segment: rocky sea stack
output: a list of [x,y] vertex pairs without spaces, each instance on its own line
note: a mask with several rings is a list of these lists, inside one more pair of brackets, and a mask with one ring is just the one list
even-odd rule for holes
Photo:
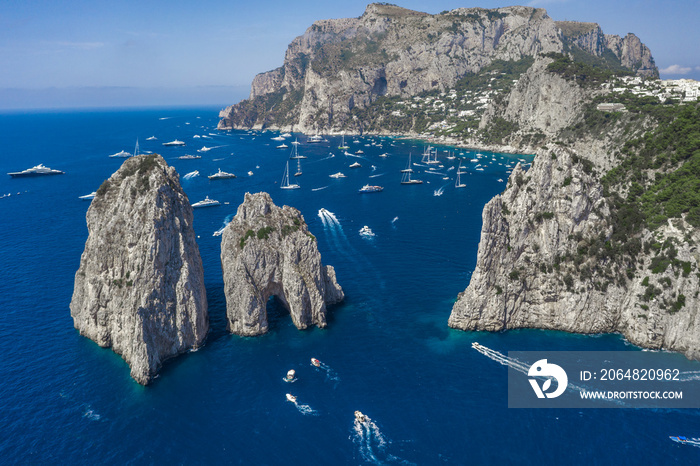
[[99,189],[87,212],[88,237],[75,280],[74,291],[70,307],[75,326],[82,334],[104,347],[110,347],[130,365],[132,378],[141,384],[148,384],[156,375],[164,360],[200,346],[208,331],[208,315],[202,263],[193,228],[193,214],[188,198],[180,186],[178,174],[157,153],[129,158]]
[[302,329],[314,325],[326,327],[326,306],[342,301],[344,294],[335,277],[333,266],[323,266],[314,235],[310,234],[300,211],[288,206],[279,207],[274,204],[268,193],[246,194],[244,202],[239,207],[236,215],[222,234],[221,257],[227,307],[228,329],[233,333],[245,336],[259,335],[268,331],[266,305],[269,298],[274,295],[281,301],[288,310],[296,327]]

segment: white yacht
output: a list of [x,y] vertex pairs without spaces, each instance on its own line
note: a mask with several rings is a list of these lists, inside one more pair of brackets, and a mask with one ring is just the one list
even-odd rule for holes
[[201,159],[202,157],[198,155],[193,155],[188,154],[184,155],[177,158],[181,160],[186,160]]
[[111,158],[127,158],[132,156],[132,154],[123,150],[119,152],[108,156]]
[[277,149],[285,149],[289,147],[289,146],[283,143],[283,144],[276,146]]
[[209,148],[205,146],[201,147],[203,148],[196,150],[199,152],[207,152],[211,150],[213,148]]
[[219,168],[217,173],[208,176],[209,180],[223,179],[236,178],[236,175],[232,173],[225,172],[223,171]]
[[358,162],[356,162],[352,164],[348,167],[351,168],[361,168],[361,164]]
[[339,178],[345,178],[346,176],[341,172],[337,172],[337,173],[329,175],[329,177],[338,179]]
[[92,200],[96,196],[96,192],[93,192],[87,195],[79,196],[79,199],[86,200]]
[[323,140],[322,136],[318,135],[314,135],[312,136],[311,136],[307,139],[307,143],[319,143],[323,141]]
[[457,175],[456,181],[455,184],[455,188],[465,188],[467,184],[462,183],[461,178],[461,174],[465,173],[461,171],[461,160],[460,163],[456,173]]
[[192,205],[193,208],[205,207],[216,206],[220,205],[220,202],[216,200],[211,199],[206,196],[204,200],[197,202],[193,204]]
[[27,177],[38,176],[51,175],[64,174],[64,172],[59,170],[51,169],[42,164],[38,165],[20,172],[11,172],[7,173],[12,177]]
[[184,141],[180,141],[176,139],[177,140],[175,140],[161,144],[164,146],[185,146],[186,143]]

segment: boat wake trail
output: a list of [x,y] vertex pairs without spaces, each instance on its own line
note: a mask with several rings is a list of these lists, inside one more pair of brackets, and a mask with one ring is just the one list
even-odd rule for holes
[[379,457],[385,457],[385,450],[388,442],[386,438],[372,420],[368,418],[366,421],[361,422],[355,418],[353,429],[353,442],[362,460],[369,463],[378,464],[384,463]]
[[218,230],[213,233],[213,236],[220,236],[223,232],[226,227],[231,221],[235,214],[231,214],[227,216],[226,216],[223,223],[222,227]]
[[444,193],[445,187],[449,184],[444,184],[444,185],[439,188],[440,189],[434,190],[434,196],[440,196]]
[[319,362],[320,366],[315,366],[311,364],[317,371],[321,372],[325,372],[326,375],[325,380],[329,382],[333,382],[334,386],[332,387],[335,389],[341,380],[340,376],[328,365],[322,362]]
[[[520,361],[516,358],[511,358],[501,353],[474,342],[472,344],[472,348],[489,358],[501,364],[509,367],[523,374],[528,375],[531,364]],[[574,384],[569,381],[566,389],[570,388],[581,393],[589,390],[585,387]],[[625,405],[624,401],[618,400],[605,400],[620,405]]]
[[322,190],[328,188],[328,186],[323,186],[325,187],[316,188],[312,188],[312,191],[317,191]]
[[195,170],[195,171],[188,173],[185,175],[183,177],[184,180],[189,180],[200,175],[199,171]]
[[321,219],[325,231],[336,250],[344,254],[347,261],[352,264],[358,269],[364,270],[367,273],[372,273],[376,279],[375,283],[379,283],[380,289],[384,289],[385,283],[373,265],[360,253],[351,244],[344,232],[342,227],[335,214],[322,207],[318,212],[318,215]]
[[410,465],[411,463],[388,453],[387,448],[392,442],[382,433],[377,425],[370,418],[366,418],[366,420],[362,421],[355,419],[353,426],[352,441],[361,460],[367,463],[376,464],[396,463]]
[[370,175],[369,178],[373,178],[377,177],[382,176],[385,174],[383,173],[380,174]]
[[296,401],[293,402],[293,403],[299,412],[303,414],[304,415],[308,415],[317,416],[319,415],[318,411],[315,410],[308,405],[304,404],[300,404]]

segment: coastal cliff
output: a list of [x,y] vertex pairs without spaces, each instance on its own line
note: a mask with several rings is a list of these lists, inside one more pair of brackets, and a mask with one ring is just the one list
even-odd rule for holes
[[222,234],[221,255],[227,310],[227,328],[233,333],[244,336],[260,335],[268,331],[268,323],[266,307],[269,298],[274,295],[289,311],[294,325],[301,330],[311,326],[326,327],[326,306],[343,301],[344,295],[336,280],[334,267],[322,265],[315,237],[310,233],[304,220],[299,211],[289,206],[277,207],[267,193],[246,194],[244,201],[238,208],[237,213]]
[[[533,130],[544,135],[531,168],[526,171],[518,164],[510,176],[506,189],[485,205],[476,267],[466,290],[459,295],[448,322],[451,328],[494,331],[519,328],[539,328],[581,333],[619,333],[638,346],[683,352],[689,358],[700,359],[700,319],[698,315],[700,283],[700,210],[697,179],[700,160],[696,139],[700,135],[699,104],[661,103],[658,97],[612,92],[610,87],[571,76],[567,67],[575,65],[559,56],[539,60],[524,74],[506,98],[489,106],[481,122],[482,128],[491,129],[496,121],[512,123],[515,129],[503,138],[509,144],[522,147],[523,136]],[[598,101],[625,102],[624,112],[597,111]]]
[[582,53],[605,61],[611,66],[626,68],[642,75],[659,76],[648,48],[631,33],[624,37],[605,35],[595,23],[555,22],[541,9],[517,6],[495,9],[461,8],[432,15],[385,4],[370,4],[360,17],[317,21],[288,46],[283,66],[254,77],[249,99],[220,111],[219,129],[236,128],[281,128],[304,132],[363,131],[363,123],[356,111],[370,107],[382,97],[409,97],[431,91],[446,91],[468,74],[476,74],[496,61],[512,62],[552,52]]
[[89,234],[77,273],[70,307],[75,327],[84,335],[103,347],[110,347],[130,365],[132,378],[141,384],[150,384],[165,360],[200,346],[208,331],[207,297],[204,286],[202,262],[195,239],[192,210],[187,197],[181,187],[177,173],[157,153],[128,158],[119,170],[101,185],[87,212],[87,225]]

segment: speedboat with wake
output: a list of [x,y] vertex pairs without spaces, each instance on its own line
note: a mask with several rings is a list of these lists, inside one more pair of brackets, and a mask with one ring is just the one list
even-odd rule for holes
[[[316,367],[320,367],[320,363],[321,364],[319,360],[315,358],[311,358],[311,364],[315,366]],[[324,210],[323,208],[322,210]]]
[[296,371],[292,369],[288,371],[286,376],[284,380],[286,381],[284,382],[291,382],[289,383],[296,381],[295,372]]
[[92,200],[96,196],[96,192],[93,192],[87,195],[79,196],[79,199],[84,200]]
[[64,172],[59,170],[51,169],[41,164],[38,165],[33,167],[19,172],[9,172],[8,175],[12,177],[31,177],[38,176],[53,175],[64,174]]
[[355,417],[356,420],[361,423],[367,422],[371,419],[370,418],[359,411],[355,411],[354,413]]
[[296,403],[297,397],[292,395],[288,393],[286,395],[286,399],[291,402]]
[[359,234],[362,236],[367,237],[374,237],[375,235],[371,229],[366,225],[359,230]]

